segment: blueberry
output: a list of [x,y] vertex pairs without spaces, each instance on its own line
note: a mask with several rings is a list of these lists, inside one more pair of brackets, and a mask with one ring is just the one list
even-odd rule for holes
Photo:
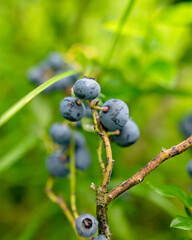
[[99,84],[94,80],[96,79],[84,77],[76,82],[73,89],[74,93],[78,98],[86,100],[92,100],[96,98],[100,93],[101,89]]
[[180,125],[180,129],[185,138],[187,138],[191,136],[192,134],[192,114],[188,115],[187,115],[181,120]]
[[[86,146],[86,140],[84,136],[79,132],[75,132],[74,138],[75,146],[75,150],[77,150],[79,148],[85,148]],[[65,153],[70,146],[70,142],[70,141],[63,144],[62,145],[62,151]]]
[[69,127],[61,123],[55,123],[50,127],[50,131],[49,132],[51,137],[53,141],[59,144],[69,144],[71,135],[71,131]]
[[63,117],[70,121],[78,121],[82,118],[84,114],[84,110],[85,108],[83,103],[77,104],[77,99],[73,97],[67,97],[63,99],[60,104],[60,112]]
[[89,167],[91,163],[91,159],[90,152],[85,148],[78,148],[75,153],[75,160],[76,168],[82,171],[86,171]]
[[74,140],[75,142],[75,148],[77,149],[78,148],[82,148],[86,146],[86,140],[84,136],[79,132],[75,132]]
[[85,110],[84,117],[91,118],[92,118],[92,112],[91,108],[86,101],[85,103],[84,101]]
[[123,128],[128,120],[129,115],[129,111],[128,107],[125,102],[122,101],[114,98],[115,99],[111,99],[106,102],[105,103],[102,107],[108,107],[108,111],[107,112],[101,111],[100,114],[100,120],[104,127],[108,129],[109,131],[113,131],[118,130]]
[[[67,89],[67,88],[71,88],[74,84],[76,80],[77,79],[73,76],[75,75],[71,75],[71,76],[66,77],[56,82],[55,85],[56,89],[61,91]],[[56,75],[60,74],[64,71],[60,71],[56,73]]]
[[63,67],[64,65],[64,61],[61,53],[57,52],[51,52],[48,56],[48,58],[47,59],[50,66],[51,67],[54,69],[59,69]]
[[94,239],[92,240],[109,240],[105,237],[106,236],[101,235],[94,237]]
[[41,83],[42,76],[42,72],[41,68],[40,68],[36,66],[32,67],[27,71],[27,77],[29,80],[37,85],[40,85]]
[[83,214],[79,216],[76,221],[75,226],[76,230],[79,235],[80,236],[86,238],[88,238],[92,236],[96,233],[98,224],[97,220],[91,215],[89,214]]
[[120,134],[118,135],[113,135],[112,138],[113,141],[120,146],[125,147],[130,145],[136,142],[138,139],[140,135],[140,133],[139,129],[137,125],[133,120],[129,119],[126,124],[123,128],[124,129],[120,130]]
[[55,177],[64,177],[68,175],[69,173],[69,169],[67,167],[67,162],[64,158],[61,152],[54,152],[49,156],[47,157],[46,162],[46,167],[50,174]]
[[190,177],[192,178],[192,160],[190,160],[187,165],[187,171]]

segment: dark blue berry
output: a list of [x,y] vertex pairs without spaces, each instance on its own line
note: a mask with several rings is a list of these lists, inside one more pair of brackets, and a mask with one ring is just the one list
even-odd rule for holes
[[66,119],[70,121],[78,121],[82,118],[84,114],[85,108],[83,103],[78,104],[77,99],[73,97],[67,97],[63,99],[60,104],[60,112],[62,116]]
[[109,240],[105,237],[106,236],[101,235],[94,237],[94,239],[92,240]]
[[75,142],[75,148],[77,149],[78,148],[82,148],[86,147],[86,140],[84,136],[79,132],[77,132],[79,131],[75,132],[74,140]]
[[[76,80],[74,76],[72,75],[73,76],[69,76],[62,79],[56,82],[55,85],[56,89],[60,91],[65,90],[68,88],[71,88],[74,84]],[[56,74],[57,75],[63,72],[63,71],[60,72]]]
[[185,138],[187,138],[191,136],[192,134],[192,114],[188,115],[186,115],[181,121],[180,123],[180,127],[181,131]]
[[78,148],[75,153],[75,160],[76,168],[82,171],[86,171],[89,167],[91,163],[91,159],[90,152],[85,148]]
[[61,123],[53,123],[51,127],[49,132],[51,137],[53,141],[59,144],[69,144],[71,135],[71,131],[69,127]]
[[73,89],[74,93],[78,98],[86,100],[91,100],[95,99],[99,95],[101,90],[100,85],[94,80],[96,79],[84,77],[83,79],[78,80],[75,84]]
[[50,174],[55,177],[64,177],[68,175],[69,174],[69,170],[67,166],[68,164],[66,160],[63,156],[61,152],[54,152],[49,156],[47,157],[46,162],[46,167]]
[[140,133],[139,129],[137,125],[133,120],[129,119],[124,127],[120,130],[120,134],[118,135],[114,135],[111,137],[114,142],[118,145],[124,147],[131,145],[137,141],[140,135]]
[[97,221],[92,215],[88,214],[83,214],[79,216],[76,221],[75,226],[77,232],[79,236],[86,238],[88,238],[92,236],[96,233],[98,225],[98,223]]
[[51,52],[48,56],[47,60],[49,64],[49,66],[53,68],[54,69],[59,69],[63,67],[64,65],[64,61],[61,53],[57,52]]
[[41,74],[43,74],[41,68],[36,66],[32,67],[27,71],[27,77],[29,80],[37,85],[40,85],[41,84],[41,80],[43,75]]
[[122,101],[114,98],[115,99],[111,99],[106,102],[105,103],[102,107],[108,107],[108,111],[107,112],[101,111],[100,114],[100,120],[102,124],[107,130],[112,131],[118,130],[123,128],[128,120],[129,116],[129,111],[128,107],[125,102]]
[[192,178],[192,160],[190,160],[187,165],[187,171],[190,177]]
[[84,102],[85,110],[84,117],[91,118],[92,118],[92,112],[91,107],[86,103],[88,102]]

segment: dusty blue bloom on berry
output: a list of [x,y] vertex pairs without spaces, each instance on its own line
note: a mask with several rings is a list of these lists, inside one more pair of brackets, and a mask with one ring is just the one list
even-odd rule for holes
[[137,125],[133,120],[129,119],[124,127],[120,130],[120,134],[118,135],[114,135],[111,137],[114,142],[120,146],[125,147],[131,145],[137,141],[140,135],[140,133],[139,129]]
[[106,236],[101,235],[94,237],[94,239],[92,240],[109,240],[105,237]]
[[85,148],[78,148],[75,152],[75,162],[76,168],[82,171],[86,171],[89,167],[91,163],[91,159],[90,152]]
[[70,121],[78,121],[82,118],[84,114],[85,108],[83,103],[78,103],[76,98],[72,97],[65,97],[60,103],[60,112],[62,116],[66,119]]
[[129,111],[128,107],[124,101],[117,99],[113,98],[115,99],[111,99],[104,103],[105,104],[101,107],[108,107],[108,111],[105,112],[103,111],[100,112],[100,120],[103,125],[107,130],[112,131],[118,130],[123,128],[127,122],[129,117]]
[[86,238],[88,238],[92,236],[96,233],[98,225],[98,223],[97,221],[92,215],[88,214],[83,214],[79,216],[76,221],[75,226],[77,232],[79,236]]
[[50,53],[49,54],[47,60],[49,65],[54,69],[59,69],[63,67],[64,65],[64,61],[61,53],[57,52],[52,52]]
[[96,98],[100,93],[101,89],[99,84],[94,80],[96,79],[84,77],[76,82],[73,89],[75,95],[80,99],[88,100],[92,100]]
[[53,141],[59,144],[69,144],[71,135],[71,131],[69,127],[61,123],[55,123],[51,125],[50,130],[49,132],[51,137]]
[[46,167],[50,174],[55,177],[64,177],[68,175],[69,174],[69,170],[67,166],[67,162],[63,156],[61,152],[55,152],[53,153],[47,157],[46,162]]

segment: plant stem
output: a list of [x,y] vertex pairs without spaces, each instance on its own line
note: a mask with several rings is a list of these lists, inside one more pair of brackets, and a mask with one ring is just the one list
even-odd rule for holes
[[153,159],[143,168],[138,172],[130,178],[117,186],[110,191],[106,196],[106,203],[108,204],[113,200],[129,189],[142,182],[147,175],[156,168],[162,163],[166,160],[180,154],[185,151],[192,146],[192,136],[189,137],[189,138],[175,146],[172,147],[166,150],[167,149],[164,149]]
[[122,31],[127,19],[128,19],[129,16],[131,12],[133,6],[135,2],[135,0],[129,0],[127,5],[121,17],[116,31],[114,36],[113,41],[109,50],[106,55],[106,57],[104,61],[104,66],[106,67],[109,63],[112,57],[116,46]]
[[63,196],[59,196],[55,195],[53,191],[52,191],[54,180],[52,177],[49,177],[46,184],[45,191],[46,194],[51,201],[59,205],[65,215],[70,223],[71,223],[71,225],[75,232],[78,238],[78,239],[82,240],[84,239],[80,237],[77,233],[75,227],[75,220],[72,215],[65,202],[63,198],[61,197]]
[[102,170],[102,174],[104,175],[105,171],[105,167],[104,163],[102,159],[102,142],[103,144],[102,139],[101,140],[100,138],[99,143],[97,150],[97,153],[100,166]]
[[12,117],[21,109],[29,102],[40,93],[48,87],[54,83],[62,79],[63,78],[67,77],[71,75],[77,74],[77,72],[75,71],[67,71],[54,77],[50,79],[36,88],[20,100],[16,103],[10,108],[2,115],[0,117],[0,126],[1,126],[5,123]]
[[73,130],[71,135],[70,150],[70,180],[71,196],[71,207],[73,214],[75,218],[76,219],[77,219],[79,215],[78,214],[76,204],[76,195],[75,186],[76,182],[75,167],[75,154],[74,137],[74,132]]

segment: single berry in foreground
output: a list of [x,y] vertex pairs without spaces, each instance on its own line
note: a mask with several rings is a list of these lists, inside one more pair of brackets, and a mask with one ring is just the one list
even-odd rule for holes
[[112,141],[113,141],[118,145],[124,147],[131,145],[137,141],[140,135],[140,133],[139,129],[137,125],[133,120],[129,119],[124,127],[120,130],[120,134],[118,135],[112,135]]
[[100,85],[94,80],[96,79],[84,77],[76,82],[73,88],[74,93],[78,98],[86,100],[92,100],[96,98],[100,94],[101,90]]
[[111,99],[104,103],[105,104],[101,107],[108,107],[108,111],[105,112],[103,111],[100,112],[100,120],[104,127],[108,129],[109,131],[113,131],[118,130],[123,128],[128,120],[129,116],[129,111],[128,107],[124,101],[117,99],[113,98],[115,99]]
[[68,144],[70,143],[71,131],[69,127],[61,123],[54,123],[50,128],[49,132],[51,137],[53,141],[59,144]]
[[55,177],[64,177],[68,175],[69,173],[69,169],[67,167],[67,162],[63,157],[62,153],[60,152],[54,152],[49,156],[47,157],[46,162],[46,167],[50,174]]
[[85,148],[78,148],[75,153],[75,162],[76,168],[82,171],[86,171],[89,167],[91,163],[91,159],[90,152]]
[[190,177],[192,178],[192,160],[190,160],[187,165],[187,171]]
[[76,98],[72,97],[65,97],[60,103],[60,112],[62,116],[66,119],[70,121],[78,121],[82,118],[84,114],[85,108],[83,104],[84,103],[78,103],[78,100]]
[[83,214],[79,216],[76,221],[75,226],[76,230],[79,235],[79,236],[83,237],[88,238],[92,236],[96,233],[98,224],[97,220],[91,215],[89,214]]
[[94,237],[94,239],[92,240],[109,240],[105,237],[106,236],[101,235]]

